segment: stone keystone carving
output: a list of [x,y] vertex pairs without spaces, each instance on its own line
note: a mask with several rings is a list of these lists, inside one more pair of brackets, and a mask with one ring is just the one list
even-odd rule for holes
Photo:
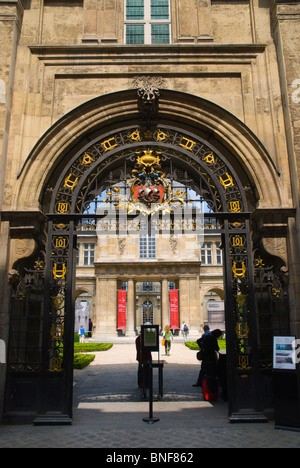
[[158,87],[162,86],[164,81],[162,77],[158,76],[135,76],[132,82],[134,88],[137,88],[139,110],[141,114],[144,121],[148,122],[153,119],[158,111],[158,99],[160,95]]

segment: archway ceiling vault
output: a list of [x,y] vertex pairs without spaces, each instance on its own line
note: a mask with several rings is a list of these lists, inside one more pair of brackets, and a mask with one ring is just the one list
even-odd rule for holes
[[[247,187],[254,195],[255,202],[259,208],[278,208],[282,206],[284,197],[281,187],[280,174],[264,146],[245,124],[224,109],[206,100],[184,93],[162,89],[160,94],[158,118],[157,125],[175,125],[185,131],[191,132],[210,143],[215,148],[227,159],[237,173],[243,185]],[[140,121],[138,110],[136,90],[127,90],[98,97],[80,106],[67,114],[52,126],[39,140],[28,157],[19,174],[16,186],[14,210],[40,210],[43,194],[48,185],[52,189],[62,170],[77,152],[97,137],[122,127],[133,125],[139,125]]]

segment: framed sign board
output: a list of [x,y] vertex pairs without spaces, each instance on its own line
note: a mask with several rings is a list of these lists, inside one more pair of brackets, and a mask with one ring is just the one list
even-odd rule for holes
[[273,369],[290,370],[296,370],[296,357],[295,340],[295,336],[273,336]]
[[159,326],[157,325],[142,325],[141,328],[141,340],[142,350],[145,351],[159,351]]

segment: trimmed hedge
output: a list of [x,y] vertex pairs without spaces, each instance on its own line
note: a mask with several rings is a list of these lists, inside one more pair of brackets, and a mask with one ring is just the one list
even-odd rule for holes
[[114,343],[81,343],[75,342],[74,345],[74,352],[80,353],[83,352],[106,351],[112,348],[113,344]]
[[97,352],[102,351],[106,351],[112,348],[113,343],[81,343],[74,341],[74,360],[73,365],[74,369],[82,369],[90,364],[95,358],[95,354],[82,354],[84,353]]
[[74,359],[73,368],[76,369],[82,369],[88,365],[95,359],[95,355],[93,354],[80,354],[76,353],[75,355],[74,353]]

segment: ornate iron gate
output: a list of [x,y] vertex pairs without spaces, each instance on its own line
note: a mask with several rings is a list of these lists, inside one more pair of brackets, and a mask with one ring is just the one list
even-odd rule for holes
[[41,400],[40,378],[42,370],[44,303],[44,259],[39,258],[26,268],[21,268],[20,274],[17,270],[12,271],[10,277],[11,290],[9,336],[7,364],[6,394],[5,411],[8,422],[20,421],[31,422],[35,415]]
[[[121,209],[124,204],[128,214],[140,199],[135,198],[136,170],[139,178],[138,188],[142,190],[144,199],[147,175],[155,173],[160,183],[149,178],[148,186],[154,188],[164,183],[165,198],[159,201],[160,207],[172,211],[173,204],[184,195],[175,191],[174,168],[181,177],[177,182],[183,183],[184,179],[192,181],[198,180],[198,191],[215,213],[215,225],[223,237],[224,257],[226,284],[226,323],[229,369],[229,379],[234,390],[229,403],[231,418],[240,418],[240,413],[243,408],[252,408],[251,417],[259,418],[258,414],[263,410],[259,389],[258,356],[255,302],[249,220],[246,200],[243,189],[234,170],[224,159],[216,149],[192,135],[173,128],[160,126],[153,131],[148,128],[130,127],[104,136],[83,149],[73,160],[58,182],[52,198],[52,211],[48,237],[48,274],[46,294],[51,298],[46,300],[56,312],[51,314],[51,326],[46,327],[50,333],[48,354],[50,349],[49,370],[53,367],[58,373],[63,371],[57,367],[58,362],[55,352],[60,333],[52,333],[51,329],[59,330],[61,317],[58,312],[62,307],[66,310],[72,310],[72,290],[69,273],[73,260],[70,247],[74,240],[74,230],[86,217],[96,225],[99,217],[99,194],[106,187],[110,200]],[[116,185],[116,181],[121,180],[121,173],[131,196]],[[58,365],[65,366],[67,353],[73,348],[64,345],[64,361]],[[151,217],[151,202],[144,204],[146,215]],[[166,188],[166,178],[169,182],[173,168],[173,178]],[[121,230],[121,216],[116,223]],[[111,189],[115,182],[115,191]],[[141,212],[141,204],[137,207]]]
[[[44,283],[44,298],[39,293],[39,330],[34,339],[38,341],[39,358],[34,367],[29,368],[27,363],[22,363],[22,373],[27,365],[32,383],[36,375],[35,393],[38,403],[32,410],[39,414],[35,419],[35,424],[70,423],[72,419],[72,396],[75,263],[76,233],[81,229],[95,229],[105,219],[106,232],[127,232],[137,213],[145,215],[146,225],[153,220],[160,233],[164,230],[162,212],[170,213],[168,232],[175,232],[177,228],[182,233],[197,229],[197,209],[191,212],[189,219],[173,220],[174,207],[182,207],[188,200],[180,187],[191,187],[209,207],[210,213],[205,215],[202,228],[210,231],[215,230],[221,234],[224,252],[225,302],[229,395],[229,415],[232,420],[264,420],[259,371],[258,340],[253,261],[250,233],[250,217],[244,188],[233,167],[218,150],[195,134],[165,125],[136,125],[119,129],[102,135],[83,147],[64,168],[54,188],[47,187],[52,194],[48,215],[48,234]],[[100,210],[103,190],[109,197],[104,201],[116,205],[116,215],[113,220]],[[7,408],[12,409],[9,403],[20,367],[14,367],[14,360],[10,358],[8,370],[15,375],[7,391]],[[15,324],[11,324],[10,356],[15,352],[20,354],[22,346],[15,345]],[[142,104],[143,112],[149,113],[149,109]],[[34,312],[34,307],[28,314],[28,320]],[[125,215],[120,212],[125,206]]]

